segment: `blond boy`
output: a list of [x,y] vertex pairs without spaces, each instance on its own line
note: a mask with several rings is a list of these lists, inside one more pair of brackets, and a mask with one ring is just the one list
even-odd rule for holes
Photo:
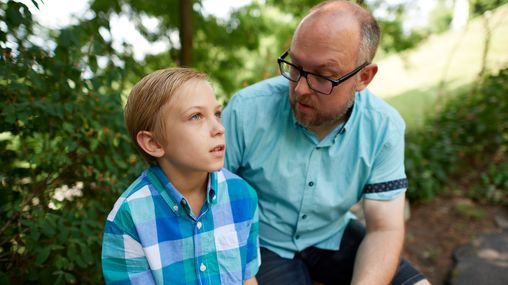
[[117,201],[107,218],[103,240],[102,259],[103,272],[106,283],[117,284],[244,284],[256,284],[255,276],[260,263],[258,247],[258,221],[257,198],[255,191],[239,177],[222,168],[225,154],[224,129],[221,123],[221,107],[205,74],[183,68],[168,68],[151,73],[142,79],[131,91],[125,109],[124,117],[130,136],[150,165],[129,187]]

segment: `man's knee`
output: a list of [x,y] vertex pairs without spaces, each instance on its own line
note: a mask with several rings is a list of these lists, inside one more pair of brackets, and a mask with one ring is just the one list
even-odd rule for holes
[[261,247],[261,266],[257,275],[256,276],[257,280],[260,285],[281,284],[281,285],[290,284],[298,284],[311,285],[310,275],[306,266],[301,259],[286,259],[267,249]]

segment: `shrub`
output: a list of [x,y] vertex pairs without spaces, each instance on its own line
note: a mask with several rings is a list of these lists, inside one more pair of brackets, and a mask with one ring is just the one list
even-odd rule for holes
[[[106,215],[121,190],[127,185],[141,167],[123,125],[121,96],[125,81],[125,70],[129,69],[129,57],[115,54],[109,43],[100,36],[98,29],[108,25],[107,20],[97,17],[50,35],[50,40],[38,45],[33,42],[36,35],[31,14],[25,5],[12,1],[0,3],[0,109],[0,193],[0,284],[45,283],[101,283],[100,251],[101,235]],[[101,69],[97,63],[97,57],[106,57],[107,61]]]
[[423,128],[407,134],[406,166],[410,184],[409,197],[413,199],[428,199],[447,189],[448,183],[452,180],[465,183],[466,194],[479,198],[488,198],[495,202],[507,201],[503,199],[508,193],[507,156],[508,138],[508,101],[505,96],[508,92],[508,69],[503,69],[496,75],[491,75],[477,83],[473,92],[459,95],[447,102],[442,111],[427,120]]

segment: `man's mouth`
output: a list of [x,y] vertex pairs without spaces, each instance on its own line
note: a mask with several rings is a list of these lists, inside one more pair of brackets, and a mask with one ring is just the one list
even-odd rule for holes
[[308,104],[305,104],[307,103],[301,101],[297,101],[297,105],[301,108],[307,109],[309,108],[313,108],[312,105]]

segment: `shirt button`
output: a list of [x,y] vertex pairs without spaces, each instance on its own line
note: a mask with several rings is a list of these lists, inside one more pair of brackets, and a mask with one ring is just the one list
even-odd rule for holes
[[204,272],[207,268],[203,263],[199,266],[201,267],[199,268],[201,272]]
[[312,182],[311,180],[308,184],[309,187],[312,187],[314,184],[313,180]]
[[196,225],[198,229],[201,229],[202,225],[202,223],[198,221]]
[[178,206],[174,205],[176,206],[173,206],[173,210],[176,211],[178,211]]
[[302,219],[306,219],[307,217],[306,213],[305,215],[304,213],[302,216]]
[[295,239],[299,239],[300,237],[300,235],[296,235],[295,238]]

